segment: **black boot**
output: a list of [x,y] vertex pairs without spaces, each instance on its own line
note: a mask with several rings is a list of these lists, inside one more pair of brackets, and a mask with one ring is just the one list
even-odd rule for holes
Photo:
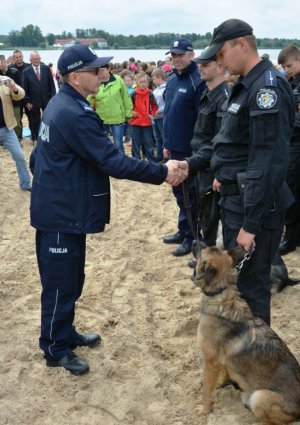
[[288,253],[296,250],[296,228],[291,226],[286,226],[284,235],[280,243],[279,247],[279,251],[280,255],[284,255],[288,254]]

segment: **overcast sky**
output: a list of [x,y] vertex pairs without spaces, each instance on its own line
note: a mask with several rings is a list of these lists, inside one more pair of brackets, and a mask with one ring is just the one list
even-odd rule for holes
[[230,18],[239,18],[248,22],[254,29],[255,35],[260,38],[266,37],[291,38],[300,38],[300,0],[244,0],[238,1],[226,0],[71,0],[12,0],[2,3],[0,34],[7,34],[12,30],[20,30],[24,26],[31,24],[39,26],[44,36],[48,33],[60,34],[63,30],[74,33],[77,28],[92,28],[101,29],[112,34],[136,35],[141,34],[153,34],[161,32],[190,33],[195,32],[203,35],[209,32],[213,32],[213,28],[223,21]]

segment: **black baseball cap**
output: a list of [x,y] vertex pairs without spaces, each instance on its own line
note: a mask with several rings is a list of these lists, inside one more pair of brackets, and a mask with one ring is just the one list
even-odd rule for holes
[[94,51],[88,45],[84,44],[78,44],[65,49],[59,58],[57,66],[62,75],[65,75],[69,73],[77,70],[84,67],[100,67],[108,64],[108,63],[114,57],[98,57]]
[[191,60],[194,62],[198,64],[208,64],[209,62],[216,61],[216,55],[213,56],[207,59],[206,50],[210,48],[209,47],[208,45],[201,53],[201,54],[193,59]]
[[194,51],[192,43],[188,40],[184,38],[179,38],[172,42],[170,49],[166,54],[173,53],[183,54],[189,51]]
[[253,28],[246,22],[239,19],[229,19],[220,24],[219,26],[214,29],[213,37],[211,42],[207,49],[205,49],[205,53],[201,59],[208,59],[214,56],[221,48],[226,41],[245,36],[249,35],[253,35]]

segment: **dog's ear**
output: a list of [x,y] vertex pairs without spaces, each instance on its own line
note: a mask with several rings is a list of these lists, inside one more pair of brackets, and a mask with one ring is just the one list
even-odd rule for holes
[[194,240],[192,244],[192,250],[193,254],[195,257],[196,258],[198,253],[203,249],[206,248],[206,244],[198,240]]
[[208,265],[205,270],[204,277],[205,284],[209,285],[214,277],[215,277],[217,273],[217,269],[214,267],[210,265]]
[[231,256],[233,263],[233,267],[237,265],[244,257],[245,253],[244,249],[240,246],[236,246],[236,247],[227,251],[228,255]]

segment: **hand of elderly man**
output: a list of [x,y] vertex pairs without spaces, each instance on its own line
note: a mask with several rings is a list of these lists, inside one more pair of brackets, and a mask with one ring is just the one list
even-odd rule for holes
[[177,186],[178,185],[188,177],[188,165],[186,161],[169,160],[166,164],[168,168],[168,173],[167,177],[165,181],[169,184],[173,186]]

